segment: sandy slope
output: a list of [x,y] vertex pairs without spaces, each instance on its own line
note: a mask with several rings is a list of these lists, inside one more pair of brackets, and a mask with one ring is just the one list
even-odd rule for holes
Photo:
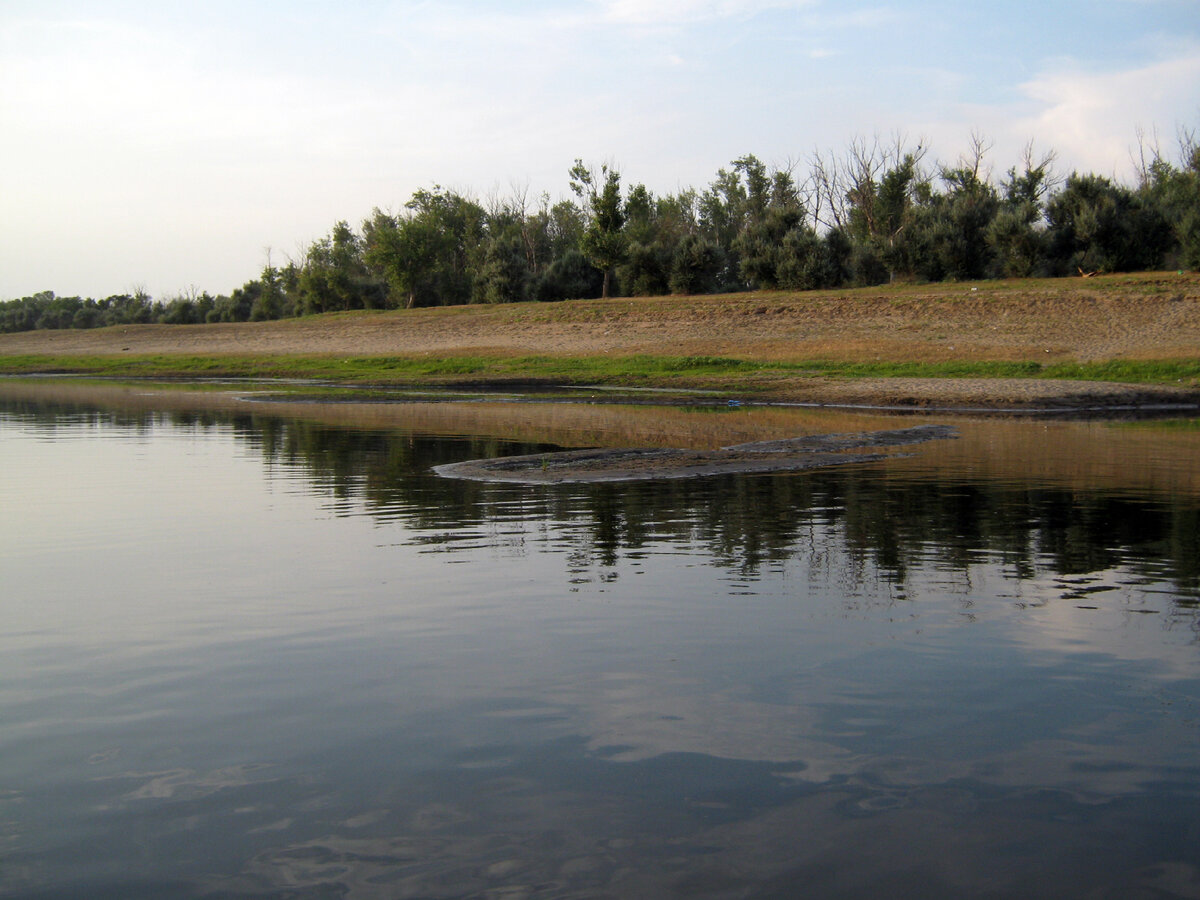
[[[801,293],[765,292],[705,297],[671,297],[341,314],[273,322],[190,326],[143,325],[84,331],[48,331],[0,335],[0,355],[338,355],[622,355],[639,353],[727,356],[755,359],[1099,361],[1113,359],[1195,358],[1200,355],[1200,275],[1150,273],[1089,279],[896,287],[854,291]],[[817,402],[878,402],[1018,405],[1066,400],[1072,404],[1146,402],[1145,389],[1035,381],[885,379],[881,380],[799,379],[774,386],[778,395]]]

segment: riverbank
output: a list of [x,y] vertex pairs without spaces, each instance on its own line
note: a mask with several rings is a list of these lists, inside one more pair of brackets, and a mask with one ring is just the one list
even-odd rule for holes
[[607,389],[657,388],[680,392],[713,391],[722,397],[837,405],[999,409],[1188,406],[1200,403],[1200,274],[1141,273],[1090,278],[896,286],[832,292],[767,292],[695,297],[639,298],[333,314],[272,322],[182,326],[142,325],[75,331],[41,331],[0,335],[0,373],[69,372],[127,376],[299,377],[362,385],[531,384]]

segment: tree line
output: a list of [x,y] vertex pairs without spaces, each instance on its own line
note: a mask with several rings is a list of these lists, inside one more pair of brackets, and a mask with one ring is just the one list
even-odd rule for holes
[[725,292],[775,288],[801,290],[887,283],[1069,275],[1171,268],[1200,269],[1200,145],[1193,130],[1180,133],[1177,159],[1140,140],[1136,184],[1090,173],[1055,174],[1053,152],[1036,155],[1032,147],[999,179],[992,178],[986,140],[973,136],[970,149],[953,164],[929,163],[924,146],[857,139],[840,155],[815,153],[801,176],[796,165],[769,167],[752,154],[734,160],[705,187],[657,195],[639,182],[624,187],[618,168],[575,161],[568,174],[573,197],[552,202],[547,194],[531,200],[526,189],[484,199],[438,186],[418,190],[398,213],[376,208],[357,231],[343,220],[281,267],[268,262],[257,276],[225,296],[194,290],[159,301],[140,291],[99,299],[57,296],[50,291],[0,303],[0,332],[155,322],[177,324],[266,320],[343,310]]

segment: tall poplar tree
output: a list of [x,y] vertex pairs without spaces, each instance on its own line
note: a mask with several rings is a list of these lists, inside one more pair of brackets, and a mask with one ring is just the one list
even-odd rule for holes
[[602,299],[610,295],[612,270],[624,259],[627,248],[626,236],[623,232],[626,218],[620,187],[620,173],[603,164],[598,174],[586,166],[577,158],[569,173],[571,188],[584,204],[588,222],[582,238],[580,249],[593,265],[603,272]]

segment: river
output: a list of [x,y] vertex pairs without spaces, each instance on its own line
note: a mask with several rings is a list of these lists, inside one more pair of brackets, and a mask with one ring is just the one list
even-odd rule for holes
[[[1200,426],[1192,421],[1054,421],[1040,419],[482,399],[336,404],[270,403],[220,394],[10,380],[0,393],[0,898],[896,897],[1200,897]],[[453,461],[593,446],[715,446],[802,434],[900,428],[923,423],[953,424],[960,437],[901,449],[882,460],[800,472],[588,485],[489,484],[438,477],[432,467]]]

